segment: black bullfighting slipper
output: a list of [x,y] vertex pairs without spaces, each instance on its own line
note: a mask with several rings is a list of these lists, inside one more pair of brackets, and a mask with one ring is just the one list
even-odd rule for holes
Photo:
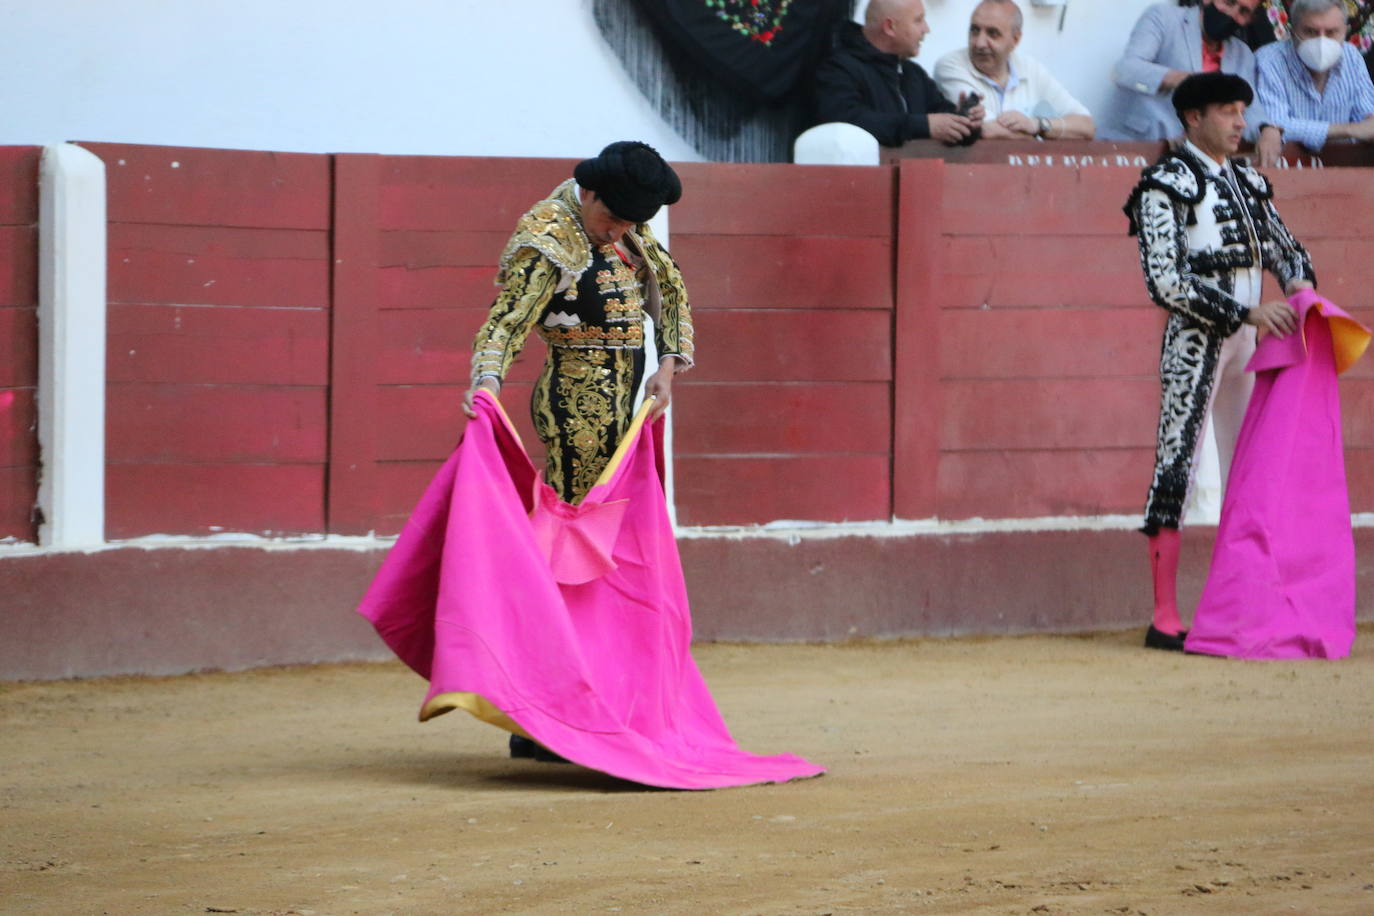
[[537,762],[567,764],[571,761],[541,745],[536,743],[533,754],[533,759]]
[[536,750],[540,746],[532,740],[519,735],[511,734],[509,741],[509,750],[511,759],[536,759]]
[[1184,641],[1187,635],[1186,631],[1175,634],[1166,634],[1150,624],[1146,634],[1144,644],[1146,648],[1168,651],[1184,652]]

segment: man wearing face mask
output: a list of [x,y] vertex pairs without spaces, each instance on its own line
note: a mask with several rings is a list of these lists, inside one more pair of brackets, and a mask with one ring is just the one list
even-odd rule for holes
[[[1253,19],[1261,0],[1202,0],[1201,5],[1185,9],[1161,2],[1146,9],[1133,28],[1124,53],[1114,68],[1115,92],[1097,133],[1101,139],[1128,141],[1162,140],[1181,135],[1183,130],[1170,101],[1170,94],[1190,74],[1217,72],[1237,75],[1253,86],[1256,82],[1255,56],[1237,32]],[[1269,122],[1260,104],[1248,110],[1245,140],[1256,141],[1261,126]],[[1260,166],[1272,165],[1261,156]]]
[[1374,142],[1374,84],[1357,50],[1346,41],[1348,25],[1344,0],[1293,0],[1290,11],[1291,39],[1264,46],[1256,55],[1259,78],[1258,94],[1272,124],[1263,130],[1259,147],[1262,153],[1276,156],[1285,140],[1297,142],[1316,153],[1330,141]]

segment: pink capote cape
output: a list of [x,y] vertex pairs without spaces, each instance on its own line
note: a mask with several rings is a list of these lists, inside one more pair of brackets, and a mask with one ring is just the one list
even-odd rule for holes
[[579,505],[566,504],[540,479],[508,419],[495,400],[479,390],[462,442],[431,483],[358,608],[401,659],[431,683],[419,716],[423,720],[456,708],[535,740],[573,762],[634,782],[667,788],[702,789],[781,781],[818,775],[825,770],[794,755],[754,756],[737,748],[690,654],[691,619],[676,543],[666,510],[660,474],[661,424],[647,425],[642,409],[606,471]]
[[1299,331],[1284,338],[1269,336],[1261,341],[1246,370],[1257,372],[1256,384],[1237,441],[1210,570],[1184,649],[1194,652],[1251,659],[1338,658],[1348,656],[1355,636],[1355,558],[1343,456],[1338,375],[1359,359],[1370,341],[1370,331],[1316,292],[1305,289],[1288,300],[1298,314]]

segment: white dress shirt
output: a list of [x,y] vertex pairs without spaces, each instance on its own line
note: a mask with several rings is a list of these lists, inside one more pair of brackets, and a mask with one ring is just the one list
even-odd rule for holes
[[1006,111],[1017,111],[1031,117],[1060,117],[1071,114],[1090,115],[1089,110],[1076,99],[1042,66],[1030,57],[1013,53],[1009,60],[1010,75],[1004,88],[974,68],[967,47],[947,53],[938,60],[933,75],[942,92],[957,104],[961,93],[978,92],[982,97],[987,119],[994,119]]

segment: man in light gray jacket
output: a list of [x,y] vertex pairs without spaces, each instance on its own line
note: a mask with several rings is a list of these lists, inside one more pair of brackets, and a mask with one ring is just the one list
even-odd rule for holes
[[[1261,0],[1202,0],[1199,6],[1184,8],[1161,2],[1146,9],[1132,30],[1126,49],[1114,69],[1115,92],[1106,112],[1099,120],[1098,138],[1123,141],[1151,141],[1180,136],[1184,132],[1171,103],[1171,92],[1191,73],[1219,71],[1240,76],[1253,87],[1256,83],[1255,55],[1237,33],[1255,16]],[[1266,119],[1258,105],[1248,110],[1246,139],[1254,141]]]

